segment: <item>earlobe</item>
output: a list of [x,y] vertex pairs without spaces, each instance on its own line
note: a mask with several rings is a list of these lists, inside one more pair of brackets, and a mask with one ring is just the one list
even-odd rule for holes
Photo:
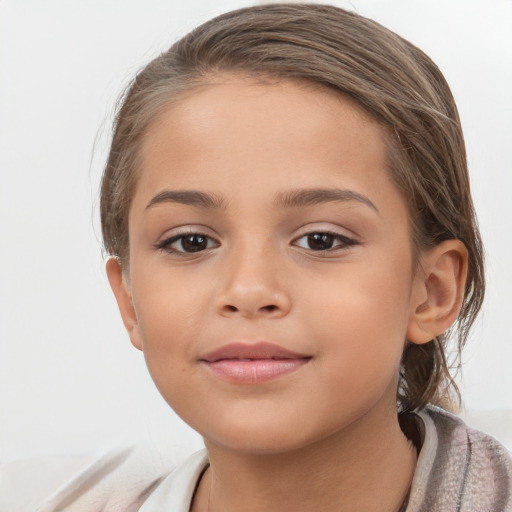
[[106,264],[106,270],[110,285],[115,296],[123,322],[128,333],[132,344],[141,351],[142,349],[142,342],[137,318],[132,299],[131,293],[119,261],[116,257],[110,257]]
[[458,316],[463,300],[467,274],[468,258],[467,249],[460,240],[446,240],[423,255],[413,285],[410,318],[407,333],[407,339],[411,342],[417,344],[425,343],[442,334],[451,326]]

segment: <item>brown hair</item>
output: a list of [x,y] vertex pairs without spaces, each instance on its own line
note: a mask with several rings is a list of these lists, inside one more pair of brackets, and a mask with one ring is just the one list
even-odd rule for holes
[[[136,77],[121,100],[115,122],[112,144],[101,187],[101,222],[106,251],[127,265],[129,259],[128,214],[137,179],[139,148],[148,126],[169,102],[198,86],[208,82],[208,77],[219,72],[240,72],[258,77],[303,80],[332,88],[350,97],[385,129],[389,150],[389,172],[409,205],[414,245],[419,250],[432,247],[446,239],[460,239],[469,252],[469,267],[463,304],[458,318],[457,363],[460,367],[460,354],[482,302],[484,293],[483,252],[470,192],[465,149],[458,113],[448,85],[437,66],[420,50],[399,36],[371,20],[333,6],[309,4],[272,4],[241,9],[224,14],[198,27],[173,45],[169,50],[148,64]],[[412,410],[429,402],[445,405],[451,388],[458,392],[450,373],[446,354],[449,335],[444,334],[423,345],[407,344],[402,360],[398,402],[402,410]]]

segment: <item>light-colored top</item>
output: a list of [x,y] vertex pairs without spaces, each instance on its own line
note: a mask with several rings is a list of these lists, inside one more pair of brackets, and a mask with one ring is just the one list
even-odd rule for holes
[[[43,497],[44,480],[54,476],[54,472],[37,474],[34,467],[24,466],[24,470],[0,472],[0,512],[126,512],[188,512],[197,482],[209,463],[205,449],[195,453],[171,471],[139,448],[112,452],[96,460],[49,496]],[[493,438],[466,426],[461,419],[436,407],[429,406],[418,413],[422,426],[422,446],[413,480],[407,512],[512,512],[512,459],[508,451]],[[37,489],[31,484],[38,481]]]

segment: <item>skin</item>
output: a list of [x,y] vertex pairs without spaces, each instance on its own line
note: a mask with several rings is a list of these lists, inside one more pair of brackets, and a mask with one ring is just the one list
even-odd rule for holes
[[[396,413],[396,394],[400,359],[406,340],[421,344],[443,332],[454,321],[460,307],[467,264],[464,245],[452,239],[421,255],[421,265],[416,264],[410,233],[408,207],[386,170],[386,147],[381,128],[339,93],[294,82],[263,84],[245,77],[224,75],[173,103],[151,126],[144,139],[142,168],[129,214],[130,262],[124,272],[116,258],[108,261],[107,271],[132,343],[143,352],[152,378],[169,405],[204,438],[211,464],[200,482],[191,511],[398,511],[409,489],[417,454],[399,428]],[[251,385],[228,382],[212,372],[202,360],[205,354],[231,342],[255,343],[264,340],[308,356],[309,360],[296,371],[267,382]],[[344,191],[344,197],[311,204],[284,204],[283,196],[292,192],[319,189]],[[215,204],[192,203],[164,193],[194,190],[210,196]],[[208,243],[192,254],[177,235],[201,233]],[[312,248],[310,234],[333,233],[326,246]]]

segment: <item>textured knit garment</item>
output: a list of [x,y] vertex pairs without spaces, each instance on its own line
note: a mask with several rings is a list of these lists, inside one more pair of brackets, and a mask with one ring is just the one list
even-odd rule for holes
[[[24,465],[24,471],[5,471],[0,474],[0,512],[7,512],[147,512],[188,512],[197,483],[208,464],[207,452],[203,450],[192,455],[171,472],[159,461],[136,449],[113,452],[97,460],[46,498],[30,495],[35,486],[39,492],[49,485],[43,481],[52,477],[51,472]],[[418,414],[423,441],[412,485],[407,512],[512,512],[512,458],[505,448],[490,436],[467,427],[461,419],[436,407],[429,406]]]
[[510,453],[492,437],[466,426],[461,419],[436,407],[426,407],[419,415],[425,428],[423,442],[414,477],[407,512],[512,512],[512,459]]

